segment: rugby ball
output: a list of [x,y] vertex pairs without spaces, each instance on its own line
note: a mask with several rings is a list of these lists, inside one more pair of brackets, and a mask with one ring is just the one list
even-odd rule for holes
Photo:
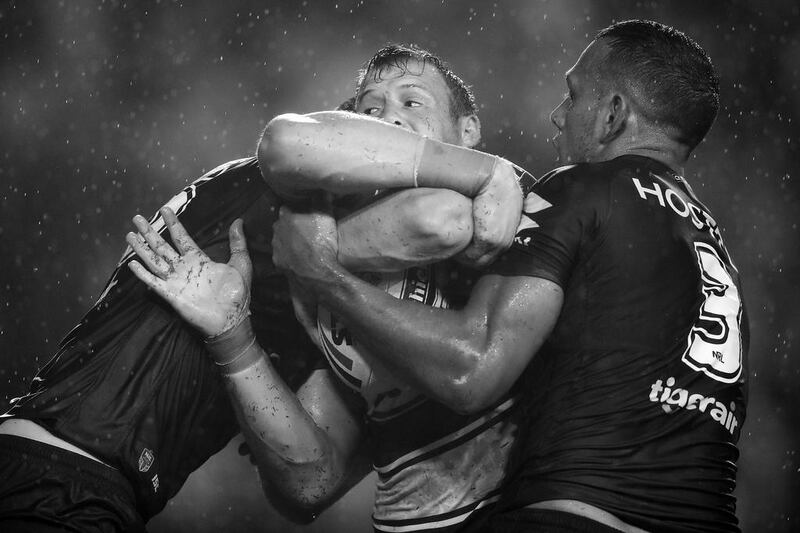
[[[420,396],[416,391],[396,380],[386,368],[371,354],[365,349],[338,318],[321,305],[318,309],[318,334],[326,357],[333,371],[345,385],[360,393],[367,403],[368,414],[372,416],[394,412],[411,402],[415,402]],[[423,304],[438,307],[448,307],[437,285],[433,266],[411,268],[401,272],[364,275],[364,279],[396,298],[416,301]]]

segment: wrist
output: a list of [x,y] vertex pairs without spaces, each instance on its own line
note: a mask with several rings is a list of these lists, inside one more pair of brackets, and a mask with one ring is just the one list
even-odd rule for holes
[[204,339],[205,345],[215,363],[223,374],[228,375],[241,371],[249,367],[262,358],[260,349],[256,344],[256,338],[250,318],[248,316],[236,326],[218,335]]
[[472,198],[484,190],[492,178],[498,158],[490,154],[429,139],[424,137],[420,147],[416,148],[414,169],[415,185],[420,187],[441,188],[448,188]]

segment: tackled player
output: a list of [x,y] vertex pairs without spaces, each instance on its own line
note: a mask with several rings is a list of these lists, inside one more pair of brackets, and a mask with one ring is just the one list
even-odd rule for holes
[[[377,531],[467,531],[481,528],[481,519],[497,498],[505,478],[519,413],[513,392],[476,414],[444,406],[383,367],[375,352],[341,329],[337,318],[320,309],[319,337],[331,367],[315,371],[293,397],[254,339],[247,313],[247,289],[251,277],[244,238],[236,225],[231,232],[232,261],[227,265],[211,263],[194,245],[171,214],[165,213],[177,250],[171,249],[140,221],[129,241],[147,267],[132,263],[135,272],[207,336],[216,363],[220,365],[245,434],[259,466],[262,478],[299,510],[313,515],[336,499],[354,471],[352,462],[368,435],[372,442],[371,458],[378,476],[373,519]],[[289,198],[302,197],[318,189],[341,193],[371,194],[377,188],[446,186],[458,193],[447,199],[454,217],[477,235],[496,232],[513,234],[518,224],[522,196],[512,164],[470,149],[481,137],[474,102],[466,86],[436,56],[415,48],[391,46],[379,51],[364,69],[355,104],[356,112],[380,119],[335,113],[279,116],[268,125],[258,154],[270,185]],[[471,277],[454,265],[418,266],[379,280],[378,285],[395,291],[394,295],[437,307],[459,306],[468,293]],[[311,295],[294,292],[296,311],[317,337],[317,307]],[[462,259],[479,265],[490,261],[492,253],[465,241]],[[473,222],[472,213],[493,214],[492,220]],[[364,171],[374,161],[383,171]],[[470,205],[461,195],[476,197]]]

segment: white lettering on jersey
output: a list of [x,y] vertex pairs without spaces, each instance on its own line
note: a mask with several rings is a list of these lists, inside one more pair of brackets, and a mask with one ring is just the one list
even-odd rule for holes
[[696,410],[707,415],[722,426],[732,434],[740,425],[740,421],[735,415],[736,407],[734,401],[727,407],[713,397],[707,397],[698,393],[694,393],[682,388],[674,388],[676,381],[674,377],[669,377],[665,383],[660,379],[651,385],[649,401],[660,403],[663,411],[669,414],[677,411],[677,409]]
[[660,184],[655,182],[643,185],[638,178],[631,178],[639,197],[644,200],[651,198],[657,200],[659,205],[669,209],[682,218],[688,218],[699,231],[707,231],[717,243],[731,265],[736,270],[724,245],[718,225],[710,214],[699,206],[685,199],[677,192],[669,188],[663,189]]
[[655,199],[661,207],[668,208],[677,215],[690,221],[698,231],[706,231],[716,241],[719,251],[712,246],[702,242],[693,242],[698,264],[703,301],[697,318],[688,336],[686,349],[681,360],[693,370],[700,372],[717,381],[731,383],[739,379],[742,369],[741,317],[742,313],[741,299],[735,282],[729,271],[729,267],[735,270],[721,237],[717,224],[711,215],[701,207],[690,201],[678,192],[655,182],[656,176],[652,174],[653,183],[644,184],[637,178],[630,178],[641,200]]
[[686,349],[682,356],[682,361],[691,368],[697,371],[701,371],[711,378],[724,383],[732,383],[739,379],[742,369],[743,349],[741,339],[741,327],[742,305],[737,286],[727,270],[726,266],[714,248],[706,243],[696,242],[694,246],[701,277],[701,289],[703,300],[699,313],[688,335]]

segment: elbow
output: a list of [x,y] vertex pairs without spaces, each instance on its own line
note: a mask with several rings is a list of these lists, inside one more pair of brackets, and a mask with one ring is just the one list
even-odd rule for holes
[[286,519],[296,524],[303,525],[307,525],[313,522],[317,517],[326,507],[312,502],[300,501],[278,496],[274,494],[267,496],[273,507]]
[[439,250],[446,256],[453,255],[466,247],[471,240],[473,231],[472,220],[472,204],[471,200],[456,192],[448,190],[431,190],[419,193],[409,200],[405,206],[408,210],[409,218],[415,225],[414,230],[419,239],[429,243],[431,248]]
[[487,348],[483,350],[477,350],[462,354],[459,372],[452,375],[440,392],[440,401],[458,414],[467,415],[477,414],[495,406],[509,391],[514,381],[502,365],[502,357],[498,357],[496,349]]
[[267,498],[277,511],[285,518],[297,524],[307,525],[314,521],[320,513],[329,507],[333,500],[329,492],[318,487],[314,489],[302,485],[294,486],[290,483],[281,484],[281,486],[277,486],[275,480],[268,479],[262,476],[262,487]]
[[451,377],[443,387],[439,389],[440,401],[456,413],[464,415],[471,415],[479,413],[494,405],[499,398],[504,394],[506,390],[500,390],[492,380],[493,376],[485,370],[478,357],[469,357],[472,361],[467,370]]
[[302,140],[309,123],[309,119],[301,115],[289,113],[277,116],[268,123],[260,139],[257,152],[259,165],[264,178],[269,185],[274,185],[273,180],[275,176],[290,174],[298,167],[298,162]]
[[480,387],[474,385],[454,384],[448,398],[444,402],[446,406],[458,414],[465,415],[472,415],[484,411],[493,405],[496,401],[497,397]]

